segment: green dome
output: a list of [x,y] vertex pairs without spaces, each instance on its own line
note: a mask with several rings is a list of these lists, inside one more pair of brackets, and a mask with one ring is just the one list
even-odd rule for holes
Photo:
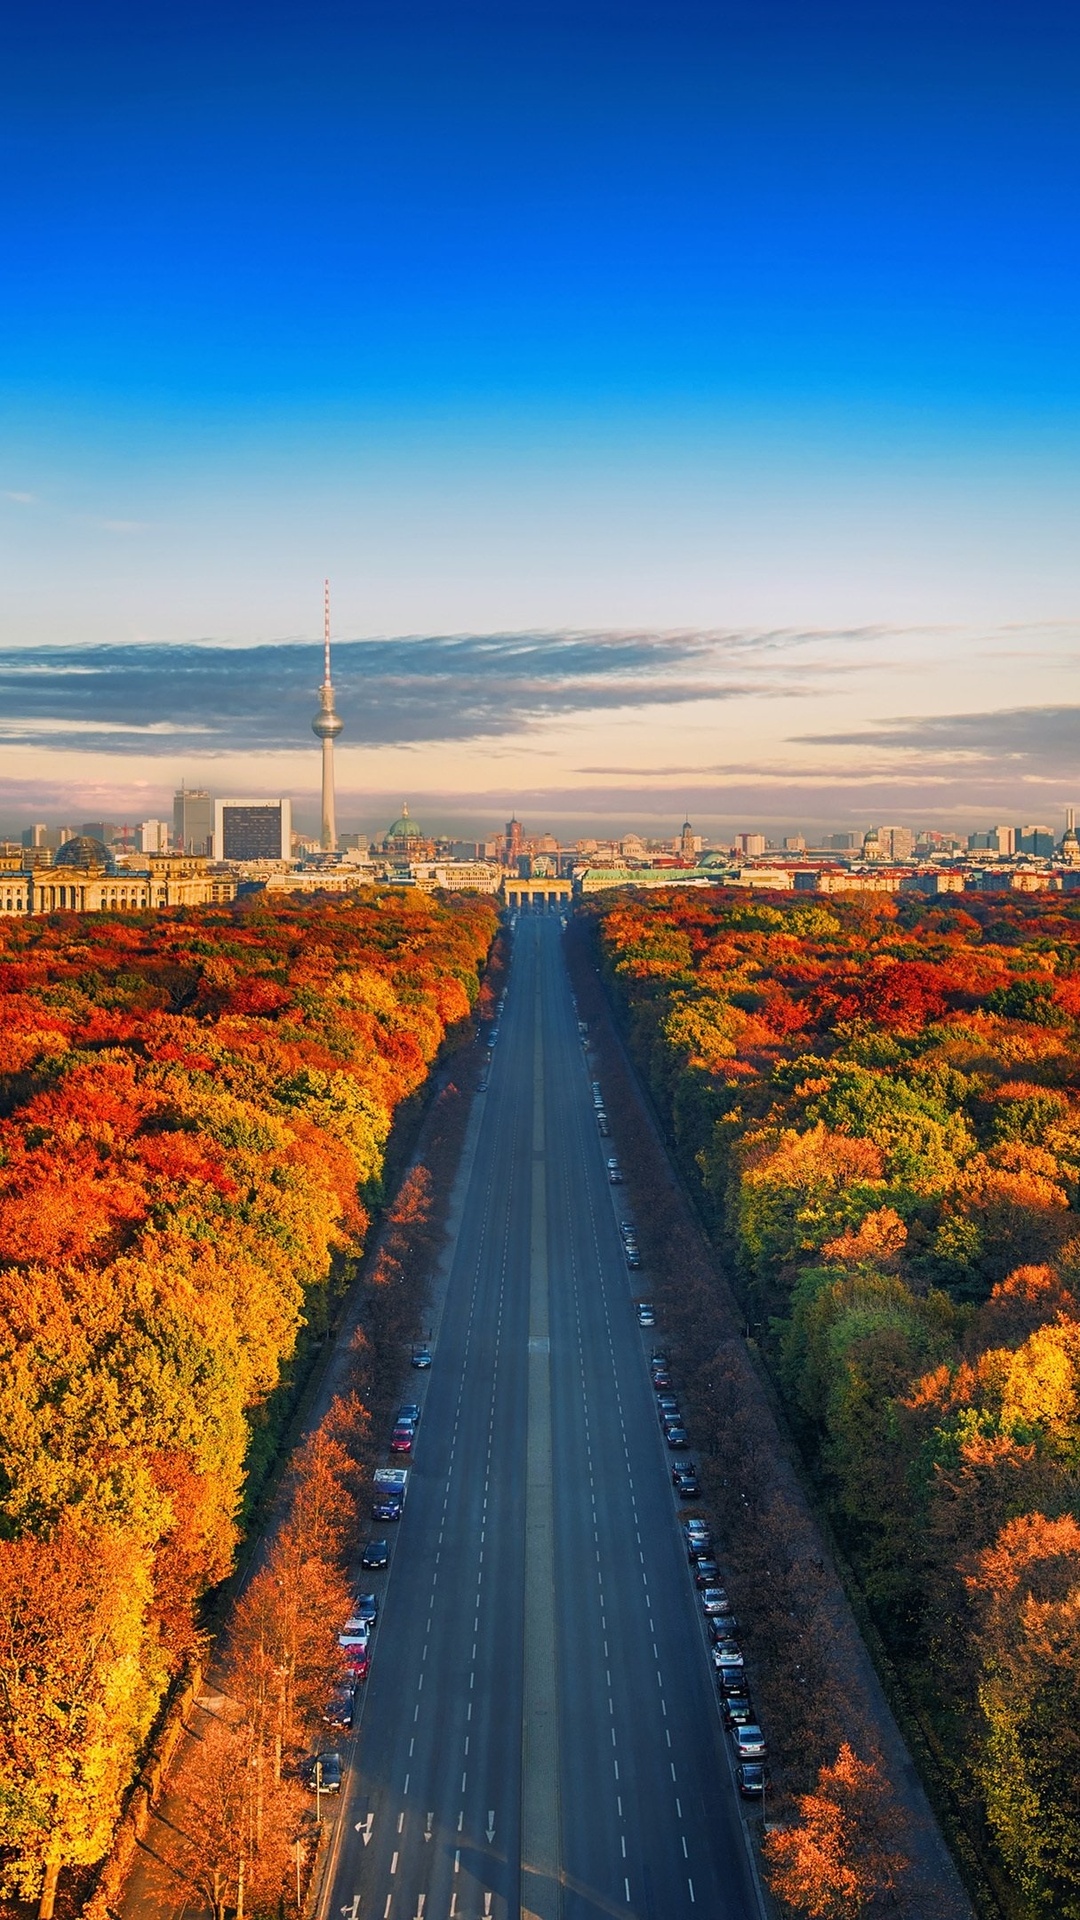
[[422,833],[418,823],[409,816],[406,803],[401,816],[389,827],[386,838],[393,839],[422,838]]

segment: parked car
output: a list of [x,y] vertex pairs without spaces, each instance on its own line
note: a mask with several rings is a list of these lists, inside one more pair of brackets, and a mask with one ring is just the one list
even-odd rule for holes
[[680,1499],[696,1499],[700,1497],[700,1484],[695,1470],[691,1465],[673,1467],[673,1482]]
[[336,1688],[323,1712],[323,1718],[326,1723],[335,1728],[346,1731],[352,1728],[354,1711],[354,1692],[351,1684],[345,1683]]
[[651,1327],[655,1325],[655,1315],[652,1303],[647,1301],[638,1301],[637,1306],[637,1315],[639,1323],[642,1327]]
[[421,1409],[419,1403],[406,1403],[399,1407],[396,1424],[401,1425],[405,1424],[418,1425],[421,1417]]
[[727,1610],[727,1596],[723,1589],[718,1587],[707,1587],[701,1591],[701,1602],[703,1610],[706,1616],[715,1615]]
[[719,1569],[716,1561],[703,1556],[696,1563],[694,1569],[694,1580],[697,1587],[703,1589],[707,1587],[716,1588],[719,1578]]
[[405,1455],[411,1454],[414,1440],[414,1430],[411,1425],[395,1426],[390,1442],[390,1452],[394,1454]]
[[633,1249],[626,1249],[626,1263],[628,1268],[632,1271],[638,1271],[641,1267],[641,1259],[639,1253]]
[[731,1730],[738,1727],[751,1724],[754,1720],[754,1712],[749,1695],[745,1692],[733,1692],[725,1697],[722,1704],[722,1712],[725,1725]]
[[598,1110],[596,1115],[599,1133],[603,1137],[610,1137],[611,1130],[608,1116],[602,1111]]
[[730,1611],[730,1602],[727,1602],[727,1609],[720,1614],[711,1617],[709,1621],[710,1638],[715,1647],[720,1648],[727,1642],[731,1641],[739,1628],[735,1615]]
[[667,1445],[670,1450],[687,1450],[690,1444],[688,1432],[682,1425],[674,1424],[665,1427]]
[[626,1220],[620,1221],[620,1232],[624,1239],[632,1239],[636,1237],[636,1229],[633,1223]]
[[767,1754],[767,1744],[760,1726],[753,1722],[742,1724],[736,1724],[731,1731],[737,1757],[741,1760],[763,1760]]
[[428,1346],[424,1345],[413,1349],[411,1361],[413,1368],[422,1370],[430,1368],[432,1364],[432,1356]]
[[367,1676],[370,1664],[370,1647],[367,1634],[361,1635],[343,1633],[338,1636],[338,1644],[343,1656],[347,1670],[354,1683],[362,1682]]
[[356,1596],[353,1609],[354,1616],[367,1623],[370,1627],[374,1625],[378,1616],[378,1603],[377,1596],[373,1593],[361,1593]]
[[386,1568],[389,1563],[389,1551],[387,1539],[370,1539],[367,1544],[361,1559],[361,1567],[368,1570],[378,1570]]
[[607,1172],[609,1184],[623,1184],[623,1176],[617,1160],[609,1159],[607,1163]]
[[745,1676],[741,1666],[724,1665],[717,1668],[717,1680],[722,1696],[741,1694],[745,1688]]
[[766,1767],[760,1761],[747,1761],[739,1764],[736,1769],[736,1775],[739,1791],[742,1797],[749,1799],[760,1798],[763,1802],[767,1785],[768,1776]]
[[308,1785],[313,1792],[317,1789],[323,1793],[339,1793],[342,1785],[343,1766],[340,1754],[336,1752],[323,1752],[314,1757],[308,1767]]
[[657,1394],[657,1403],[658,1412],[661,1416],[666,1412],[677,1412],[679,1403],[677,1397],[673,1392],[666,1390]]
[[742,1670],[744,1666],[744,1657],[737,1643],[732,1640],[719,1641],[714,1647],[713,1652],[714,1663],[720,1670],[728,1668]]

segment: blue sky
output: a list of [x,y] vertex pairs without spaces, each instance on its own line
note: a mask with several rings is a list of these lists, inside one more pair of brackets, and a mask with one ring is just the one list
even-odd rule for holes
[[[1059,739],[1077,662],[1079,25],[1065,6],[861,1],[538,5],[51,5],[45,0],[7,24],[2,98],[3,296],[0,302],[0,640],[33,659],[52,647],[118,648],[113,694],[123,699],[128,647],[207,644],[206,703],[220,697],[218,653],[316,637],[324,572],[343,639],[401,638],[414,686],[439,634],[672,634],[669,686],[656,666],[628,677],[610,643],[593,668],[497,717],[447,659],[385,740],[346,713],[342,774],[360,812],[406,783],[437,805],[499,809],[515,790],[564,816],[597,810],[596,768],[636,767],[661,812],[689,784],[703,815],[838,817],[858,805],[915,804],[943,716],[984,716],[985,769],[948,796],[953,809],[1069,800],[1070,765],[998,754],[1002,714],[1024,711],[1023,739]],[[161,731],[113,765],[97,704],[63,737],[44,707],[37,735],[9,744],[0,811],[140,779],[147,802],[182,774],[223,784],[315,783],[299,751],[248,728],[212,748]],[[687,700],[685,635],[712,649],[713,679]],[[781,629],[794,649],[770,680],[760,637]],[[738,648],[757,647],[755,674],[740,677]],[[441,743],[428,709],[441,698],[449,716]],[[613,770],[613,806],[634,799]]]

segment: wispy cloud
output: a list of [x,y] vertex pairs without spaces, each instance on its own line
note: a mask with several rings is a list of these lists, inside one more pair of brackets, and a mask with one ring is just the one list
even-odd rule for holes
[[4,489],[2,495],[4,499],[19,505],[32,505],[38,503],[38,496],[31,492],[8,489]]
[[1080,725],[1080,705],[1049,705],[992,711],[905,717],[883,721],[868,729],[796,736],[796,744],[884,749],[932,763],[963,763],[964,769],[1007,766],[1011,774],[1026,772],[1056,777],[1076,769]]
[[[429,636],[336,643],[333,663],[339,703],[350,743],[406,746],[518,735],[572,715],[811,691],[817,678],[846,670],[841,662],[804,660],[805,635],[640,631]],[[278,751],[306,744],[322,658],[315,646],[293,642],[238,649],[207,642],[19,650],[0,653],[0,742],[140,754],[196,749],[202,754]]]

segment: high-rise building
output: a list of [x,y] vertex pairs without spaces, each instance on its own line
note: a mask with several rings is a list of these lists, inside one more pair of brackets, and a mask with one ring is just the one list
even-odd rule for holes
[[992,828],[988,837],[990,849],[1000,855],[1011,856],[1015,853],[1016,832],[1013,827],[999,824]]
[[767,840],[765,834],[752,832],[737,835],[737,845],[745,857],[757,857],[765,854],[767,850]]
[[515,865],[524,850],[522,825],[515,817],[506,823],[505,846],[505,857],[507,865]]
[[334,692],[331,680],[330,647],[330,602],[329,581],[324,581],[324,677],[319,691],[320,707],[311,723],[313,732],[320,739],[322,748],[321,813],[321,847],[324,852],[335,851],[337,846],[333,755],[334,741],[344,728],[334,706]]
[[169,827],[165,821],[149,819],[139,823],[136,828],[136,849],[143,853],[164,854],[169,851]]
[[1018,852],[1045,858],[1052,856],[1055,850],[1055,837],[1051,828],[1043,824],[1027,824],[1018,828],[1016,836],[1016,851]]
[[205,856],[212,854],[215,826],[214,799],[206,790],[181,788],[174,796],[173,827],[173,844],[178,850],[190,855]]
[[48,829],[46,823],[36,823],[22,831],[21,842],[24,847],[45,847],[48,843]]
[[272,800],[219,798],[214,803],[213,857],[219,860],[247,861],[268,860],[288,861],[291,856],[291,802],[287,797]]

